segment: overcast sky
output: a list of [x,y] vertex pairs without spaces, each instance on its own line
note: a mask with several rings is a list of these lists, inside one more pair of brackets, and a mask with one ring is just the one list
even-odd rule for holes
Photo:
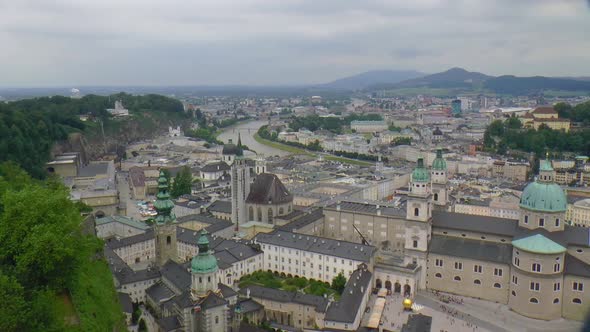
[[590,7],[587,0],[439,0],[232,0],[50,0],[0,0],[0,86],[161,85],[207,85],[240,84],[254,85],[320,83],[368,70],[381,69],[412,69],[432,73],[457,66],[494,75],[509,74],[521,75],[590,76]]

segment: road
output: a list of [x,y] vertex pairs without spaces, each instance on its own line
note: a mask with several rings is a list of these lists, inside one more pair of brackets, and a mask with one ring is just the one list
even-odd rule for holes
[[240,133],[242,143],[259,154],[263,154],[266,156],[284,156],[289,154],[288,152],[258,143],[253,137],[260,127],[268,123],[262,120],[255,120],[230,127],[223,131],[218,137],[218,139],[226,143],[227,143],[229,139],[232,139],[234,143],[237,143],[238,133]]

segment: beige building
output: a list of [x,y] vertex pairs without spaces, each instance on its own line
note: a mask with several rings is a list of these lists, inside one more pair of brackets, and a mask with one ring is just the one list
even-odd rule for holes
[[570,222],[572,225],[582,227],[590,227],[590,197],[585,199],[581,199],[576,201],[572,204],[568,204],[566,215],[566,220]]
[[524,127],[529,128],[539,129],[540,125],[544,125],[554,130],[562,130],[566,132],[569,132],[571,124],[569,119],[560,119],[558,114],[552,106],[546,106],[542,107],[538,107],[532,111],[529,112],[522,117],[520,119]]
[[519,181],[526,181],[528,177],[528,172],[530,171],[530,167],[529,163],[523,162],[518,162],[504,161],[498,160],[493,162],[492,167],[492,176],[502,178]]

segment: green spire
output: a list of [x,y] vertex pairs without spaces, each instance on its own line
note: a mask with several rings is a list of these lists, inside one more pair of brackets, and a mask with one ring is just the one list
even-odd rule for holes
[[217,260],[215,256],[211,252],[209,249],[209,245],[208,232],[204,229],[203,229],[197,242],[198,250],[198,254],[193,257],[191,263],[191,269],[193,273],[211,273],[217,271],[218,267]]
[[157,198],[154,203],[154,207],[157,211],[157,215],[155,219],[157,223],[162,224],[174,222],[176,218],[172,210],[174,208],[174,204],[170,198],[168,191],[168,181],[162,169],[160,171],[158,182],[158,192],[156,196]]
[[417,162],[417,166],[412,173],[412,181],[415,182],[427,182],[430,180],[430,176],[428,171],[424,166],[424,162],[423,158],[418,158]]
[[241,137],[241,133],[238,133],[238,142],[237,144],[238,148],[242,148]]

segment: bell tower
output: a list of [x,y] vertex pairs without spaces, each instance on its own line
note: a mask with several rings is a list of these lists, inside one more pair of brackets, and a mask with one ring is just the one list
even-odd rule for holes
[[155,223],[156,259],[156,263],[158,266],[162,266],[169,260],[178,261],[177,249],[176,228],[175,222],[176,218],[172,210],[174,208],[174,204],[170,198],[168,190],[168,180],[161,169],[159,176],[158,183],[158,192],[156,201],[154,203],[154,207],[157,212]]
[[431,171],[432,187],[432,200],[433,204],[440,206],[445,206],[447,203],[447,186],[448,182],[447,171],[447,164],[442,154],[442,149],[437,149],[436,156],[433,162]]
[[205,296],[208,292],[217,290],[216,274],[218,270],[217,258],[214,256],[209,248],[209,240],[207,230],[203,229],[197,242],[198,252],[192,259],[191,264],[191,295],[194,300],[198,300],[200,298]]
[[431,218],[431,205],[430,201],[431,195],[431,187],[429,171],[425,167],[423,158],[419,158],[417,161],[417,166],[411,174],[410,185],[410,191],[407,202],[407,210],[406,219],[416,221],[428,222]]

